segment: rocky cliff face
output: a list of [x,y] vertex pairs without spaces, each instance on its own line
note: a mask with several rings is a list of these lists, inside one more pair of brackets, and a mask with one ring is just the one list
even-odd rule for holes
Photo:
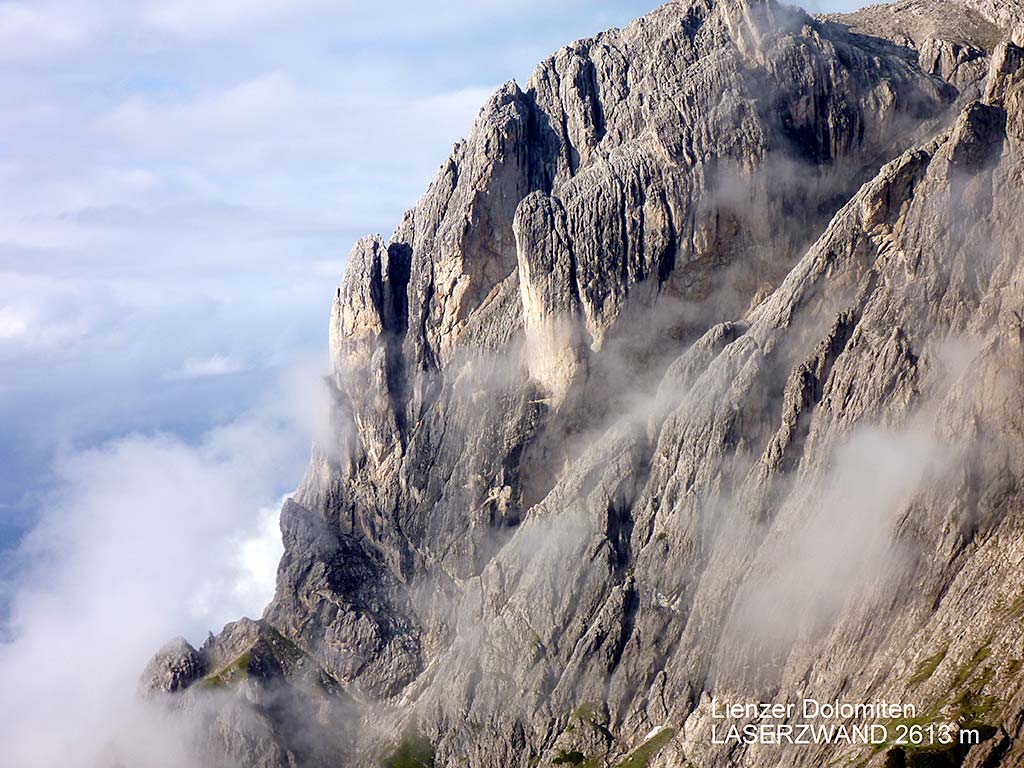
[[[198,716],[203,765],[697,766],[925,765],[1013,766],[1024,762],[1024,489],[1024,38],[1024,9],[1012,2],[909,0],[844,16],[813,17],[768,0],[680,0],[620,29],[568,46],[540,64],[524,89],[511,82],[498,91],[390,239],[366,237],[353,248],[330,317],[334,441],[316,446],[308,475],[280,516],[285,545],[275,598],[260,620],[233,623],[197,650],[178,640],[153,659],[144,682],[175,710]],[[806,698],[913,703],[921,721],[978,730],[981,744],[933,751],[823,743],[799,746],[720,744],[712,736],[711,699],[791,703]]]

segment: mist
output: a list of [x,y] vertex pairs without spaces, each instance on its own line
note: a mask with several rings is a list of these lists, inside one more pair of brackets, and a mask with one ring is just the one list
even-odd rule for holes
[[7,643],[0,645],[0,748],[10,764],[27,767],[66,765],[72,755],[78,765],[88,765],[125,733],[137,733],[144,722],[158,735],[165,727],[136,700],[138,681],[148,659],[170,638],[183,634],[196,645],[231,620],[246,616],[258,618],[273,593],[275,570],[283,547],[277,521],[281,497],[299,482],[308,456],[313,425],[326,422],[327,392],[315,364],[299,368],[266,392],[257,409],[190,442],[169,434],[129,435],[62,458],[56,468],[58,482],[38,523],[17,550],[18,577],[8,596],[11,604]]

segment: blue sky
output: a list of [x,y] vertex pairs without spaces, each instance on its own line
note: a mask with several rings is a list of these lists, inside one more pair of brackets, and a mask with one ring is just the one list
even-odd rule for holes
[[[310,0],[0,0],[0,460],[0,692],[0,753],[24,767],[67,764],[53,722],[79,755],[128,691],[151,650],[181,632],[194,640],[245,612],[255,616],[270,594],[280,545],[275,516],[281,497],[297,484],[323,417],[326,328],[332,294],[351,243],[366,232],[388,235],[404,209],[411,207],[491,91],[507,79],[526,80],[535,63],[570,40],[627,22],[655,5],[637,0],[455,0],[444,4]],[[95,669],[109,671],[98,690]]]

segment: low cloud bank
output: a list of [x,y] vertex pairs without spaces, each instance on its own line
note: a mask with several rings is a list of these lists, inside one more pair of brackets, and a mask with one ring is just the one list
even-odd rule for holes
[[[42,517],[16,553],[16,585],[7,585],[11,610],[0,655],[0,751],[6,764],[27,768],[92,764],[109,750],[114,733],[152,733],[151,740],[174,739],[135,702],[136,683],[148,658],[169,638],[183,633],[193,643],[202,642],[207,632],[244,615],[258,617],[271,596],[281,547],[277,518],[281,494],[298,483],[309,452],[310,426],[323,418],[310,403],[326,403],[321,379],[310,367],[277,385],[255,412],[209,432],[193,445],[170,435],[130,435],[62,459],[56,468],[59,484]],[[159,755],[167,745],[146,742]]]

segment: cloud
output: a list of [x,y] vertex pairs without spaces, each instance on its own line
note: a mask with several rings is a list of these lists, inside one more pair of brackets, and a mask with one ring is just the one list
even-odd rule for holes
[[207,581],[189,603],[190,612],[197,616],[224,615],[222,606],[225,598],[237,605],[245,607],[241,615],[258,615],[274,594],[277,566],[284,551],[279,525],[280,510],[287,494],[271,505],[258,510],[255,516],[256,524],[229,539],[228,545],[232,552],[229,568],[219,581]]
[[251,140],[265,134],[269,128],[288,119],[300,105],[297,89],[284,73],[275,72],[237,83],[218,91],[212,91],[190,99],[135,98],[119,105],[111,112],[98,120],[97,129],[121,140],[151,151],[166,151],[241,136]]
[[11,306],[0,307],[0,341],[17,339],[21,339],[28,335],[31,323],[28,313],[21,309]]
[[148,4],[142,14],[145,24],[188,38],[203,37],[232,30],[247,22],[266,20],[288,13],[294,13],[302,8],[318,5],[317,0],[165,0]]
[[807,11],[813,13],[832,13],[851,12],[870,4],[875,0],[800,0],[789,4],[796,5],[802,7]]
[[12,346],[27,351],[46,351],[70,344],[86,335],[89,331],[91,323],[88,317],[59,312],[47,313],[36,306],[24,302],[16,304],[0,305],[0,355]]
[[46,58],[78,49],[89,40],[91,31],[83,22],[67,9],[45,4],[14,2],[0,2],[0,60],[18,60]]
[[298,482],[308,451],[308,437],[292,416],[282,391],[274,391],[255,413],[209,432],[193,445],[169,435],[130,436],[66,456],[58,462],[58,486],[50,496],[43,516],[14,556],[18,573],[7,630],[12,641],[0,646],[0,752],[9,764],[29,768],[91,763],[131,709],[137,680],[148,658],[166,640],[183,632],[194,642],[201,642],[207,632],[243,615],[258,616],[271,596],[281,544],[276,518],[281,492]]
[[239,361],[228,355],[215,355],[204,358],[190,358],[184,361],[181,367],[165,375],[168,380],[183,380],[222,376],[237,373],[245,370],[245,366]]
[[961,457],[961,447],[941,442],[929,428],[925,417],[905,428],[893,431],[879,427],[862,427],[841,439],[820,474],[803,476],[793,487],[778,520],[775,532],[758,554],[752,577],[744,586],[738,603],[737,626],[740,635],[752,643],[763,643],[771,649],[788,648],[798,635],[816,637],[830,629],[847,601],[870,592],[884,593],[903,573],[909,559],[896,540],[895,527],[917,493],[948,473]]

